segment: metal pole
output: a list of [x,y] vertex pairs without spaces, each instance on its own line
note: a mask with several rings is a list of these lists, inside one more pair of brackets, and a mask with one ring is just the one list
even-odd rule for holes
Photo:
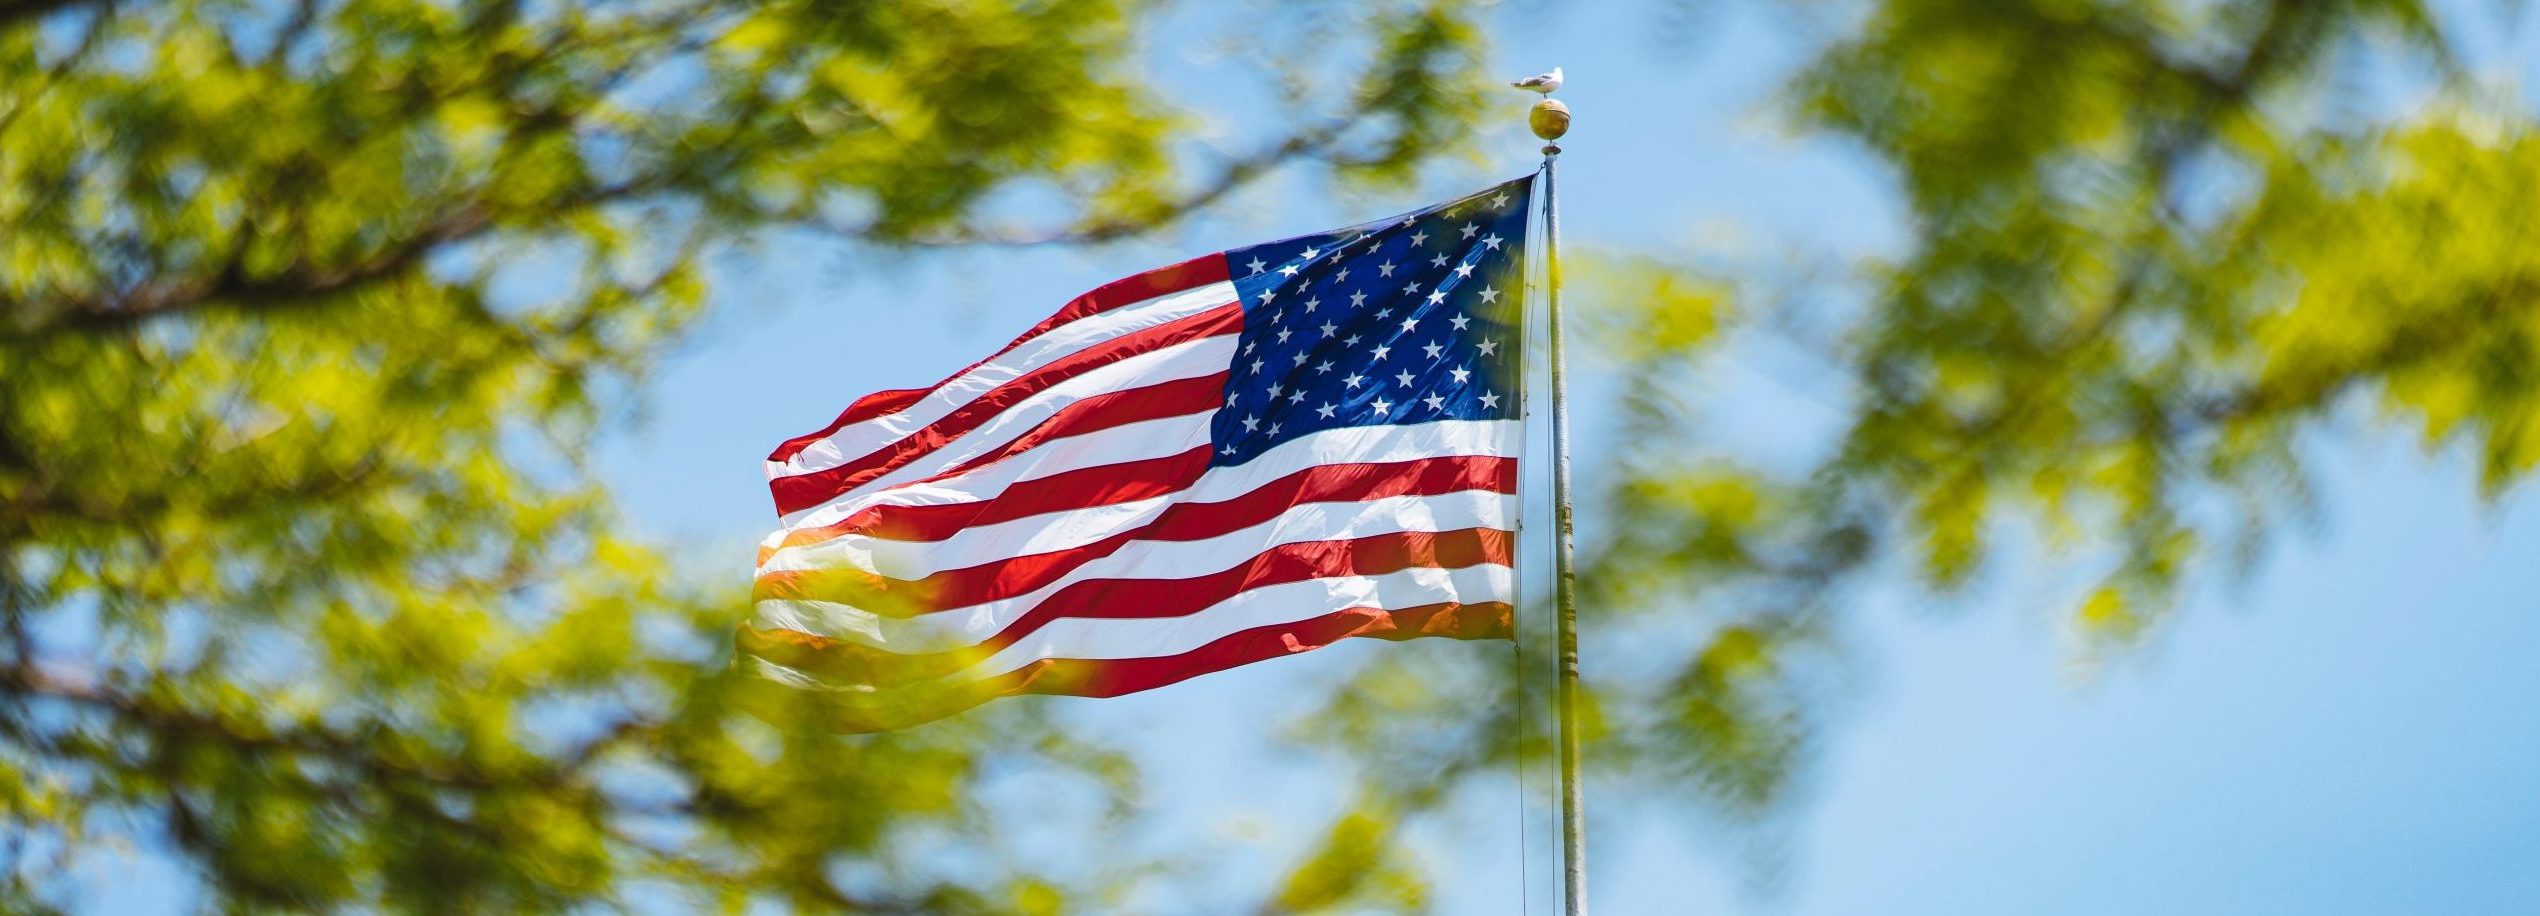
[[[1563,325],[1560,297],[1561,273],[1558,249],[1559,226],[1556,185],[1557,159],[1561,149],[1555,140],[1568,129],[1568,110],[1561,106],[1556,125],[1540,113],[1532,118],[1536,131],[1548,141],[1543,148],[1542,180],[1547,271],[1548,353],[1551,404],[1552,490],[1555,532],[1555,615],[1558,670],[1556,685],[1564,905],[1566,916],[1586,916],[1586,859],[1580,723],[1578,711],[1579,655],[1574,587],[1573,528],[1569,465],[1569,426],[1566,394]],[[1537,107],[1561,105],[1548,99]]]

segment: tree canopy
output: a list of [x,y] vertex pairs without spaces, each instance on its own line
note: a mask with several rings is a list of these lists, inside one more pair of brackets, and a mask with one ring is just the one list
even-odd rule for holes
[[[2013,4],[1920,0],[1883,3],[1788,86],[1785,106],[1797,125],[1850,139],[1891,167],[1915,228],[1907,251],[1848,271],[1840,295],[1758,296],[1750,277],[1701,286],[1671,272],[1624,326],[1672,328],[1716,345],[1639,347],[1630,415],[1658,443],[1626,457],[1605,510],[1615,520],[1591,578],[1603,609],[1706,608],[1719,626],[1667,683],[1620,690],[1661,769],[1691,765],[1698,784],[1737,800],[1762,803],[1792,766],[1809,718],[1794,691],[1840,621],[1847,591],[1894,559],[1942,595],[1968,585],[1996,558],[2063,555],[2106,565],[2064,614],[2090,651],[2121,651],[2149,635],[2187,581],[2244,567],[2284,525],[2313,511],[2302,439],[2360,415],[2363,429],[2415,436],[2427,449],[2468,448],[2489,496],[2525,476],[2540,459],[2530,232],[2516,216],[2534,192],[2532,116],[2500,88],[2472,78],[2432,11],[2417,3]],[[1718,351],[1719,328],[1770,328],[1821,354],[1845,389],[1845,423],[1814,466],[1772,469],[1668,435],[1693,408],[1666,387]]]
[[[2057,612],[2091,656],[2122,654],[2154,635],[2185,585],[2243,571],[2282,530],[2319,512],[2308,477],[2321,434],[2391,435],[2473,455],[2485,496],[2501,494],[2540,461],[2540,300],[2528,210],[2539,188],[2533,113],[2474,67],[2428,6],[2411,2],[2073,3],[1882,0],[1843,22],[1773,106],[1792,129],[1847,141],[1888,168],[1912,229],[1902,252],[1856,263],[1734,261],[1693,252],[1609,253],[1576,272],[1621,389],[1619,451],[1586,477],[1604,483],[1580,574],[1587,650],[1630,671],[1600,680],[1591,668],[1591,766],[1632,798],[1679,798],[1697,810],[1768,820],[1808,768],[1847,676],[1852,610],[1866,585],[1908,582],[1945,601],[2003,562],[2068,564],[2097,579]],[[1338,747],[1378,747],[1392,771],[1485,772],[1532,753],[1505,710],[1429,684],[1471,685],[1479,662],[1386,659],[1345,692],[1329,734]],[[1701,433],[1722,404],[1699,393],[1721,362],[1755,350],[1758,340],[1812,357],[1839,424],[1807,462],[1769,462]],[[1417,810],[1437,795],[1371,799],[1370,812]],[[1425,722],[1420,740],[1403,740],[1399,721]]]
[[[798,229],[880,246],[1094,241],[1157,227],[1289,162],[1363,181],[1397,180],[1466,131],[1478,31],[1458,5],[1394,4],[1339,10],[1347,60],[1299,56],[1259,74],[1298,129],[1251,150],[1216,150],[1176,141],[1192,119],[1136,67],[1145,4],[1104,0],[1003,3],[660,2],[532,4],[494,0],[210,0],[157,4],[36,0],[0,6],[0,644],[0,865],[15,903],[60,903],[63,862],[119,840],[171,848],[197,865],[219,899],[245,907],[539,910],[670,893],[696,906],[766,899],[802,908],[921,912],[1051,910],[1057,891],[1024,864],[947,869],[906,849],[926,836],[999,862],[969,789],[1000,762],[1060,769],[1116,787],[1120,761],[1009,715],[857,743],[761,724],[721,702],[735,596],[622,535],[583,449],[708,300],[704,253],[760,232]],[[1067,204],[1062,219],[1019,225],[999,204],[1020,194]]]

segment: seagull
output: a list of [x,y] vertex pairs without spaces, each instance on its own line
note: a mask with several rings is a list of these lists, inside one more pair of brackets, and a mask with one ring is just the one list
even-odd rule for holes
[[1547,95],[1558,90],[1563,85],[1563,70],[1557,67],[1549,72],[1511,83],[1516,88],[1525,89]]

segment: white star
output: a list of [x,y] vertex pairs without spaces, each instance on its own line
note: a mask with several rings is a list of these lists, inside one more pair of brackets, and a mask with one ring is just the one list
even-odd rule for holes
[[1443,409],[1445,400],[1442,396],[1433,394],[1422,399],[1433,411],[1440,411]]
[[1283,394],[1285,389],[1283,385],[1274,383],[1267,390],[1268,396],[1275,398]]
[[1372,361],[1381,361],[1386,357],[1390,350],[1390,345],[1379,345],[1373,352]]
[[1279,272],[1284,276],[1293,277],[1298,273],[1299,267],[1293,263],[1283,265],[1279,268]]
[[1350,347],[1356,346],[1363,337],[1354,334],[1344,339],[1344,345]]
[[1478,230],[1478,224],[1468,223],[1460,228],[1461,238],[1465,239],[1469,239],[1473,238]]
[[1428,235],[1424,232],[1415,233],[1411,238],[1412,244],[1416,247],[1425,245]]
[[1231,444],[1220,449],[1220,454],[1227,456],[1235,455],[1237,450]]
[[1424,352],[1433,359],[1441,358],[1443,345],[1435,342],[1422,347]]
[[1470,374],[1469,370],[1460,367],[1449,370],[1454,382],[1460,384],[1466,382]]
[[1357,387],[1364,381],[1364,377],[1356,374],[1353,374],[1343,379],[1345,387],[1353,389]]
[[1388,414],[1392,403],[1382,399],[1377,399],[1372,405],[1375,411],[1380,415]]
[[1334,283],[1345,283],[1349,275],[1349,270],[1344,268],[1335,275]]
[[1479,298],[1486,303],[1494,303],[1499,293],[1494,287],[1487,287],[1479,294]]
[[1256,257],[1247,264],[1253,274],[1257,275],[1263,272],[1267,265],[1256,256]]
[[1490,355],[1494,353],[1498,345],[1496,341],[1491,339],[1486,338],[1478,346],[1479,352],[1483,355]]
[[1305,398],[1306,394],[1305,390],[1301,388],[1289,393],[1288,400],[1292,403],[1300,403]]
[[1499,399],[1497,395],[1486,392],[1482,397],[1478,399],[1481,405],[1487,409],[1496,409]]
[[1374,316],[1377,320],[1388,319],[1393,310],[1389,308],[1385,308],[1377,311]]
[[1411,385],[1414,377],[1412,373],[1406,370],[1397,375],[1396,378],[1401,385],[1407,387]]
[[1229,408],[1233,407],[1237,401],[1237,397],[1234,393],[1227,396],[1226,406]]
[[1333,365],[1331,361],[1325,361],[1316,365],[1315,370],[1318,374],[1326,374],[1332,369]]
[[1401,324],[1403,331],[1407,332],[1414,331],[1419,321],[1417,317],[1406,318]]
[[1262,360],[1256,359],[1251,363],[1251,372],[1257,375],[1264,364]]
[[1299,352],[1293,355],[1293,364],[1302,366],[1306,360],[1307,354],[1303,352]]
[[1419,292],[1416,282],[1412,284],[1407,284],[1402,291],[1406,295],[1417,295]]
[[1271,319],[1274,323],[1284,321],[1284,310],[1273,311]]
[[1257,344],[1257,342],[1247,342],[1242,352],[1242,355],[1251,355]]
[[1331,403],[1327,403],[1317,408],[1316,412],[1320,418],[1330,419],[1334,417],[1335,409],[1335,405]]
[[1503,208],[1509,199],[1504,192],[1497,194],[1491,199],[1492,207],[1495,209]]
[[1309,298],[1305,304],[1304,308],[1307,313],[1313,313],[1319,305],[1319,298]]
[[1379,264],[1380,276],[1386,278],[1391,277],[1395,266],[1392,262],[1389,261]]
[[1460,312],[1449,320],[1452,326],[1455,330],[1462,330],[1466,329],[1470,322],[1469,318]]
[[1442,289],[1435,290],[1428,294],[1427,300],[1431,305],[1442,304],[1446,294]]
[[1290,339],[1292,332],[1287,329],[1283,329],[1278,332],[1277,338],[1278,342],[1283,344]]
[[1249,415],[1241,421],[1247,432],[1258,430],[1259,422],[1257,417]]
[[1464,262],[1458,264],[1455,270],[1459,277],[1470,277],[1474,269],[1475,265],[1470,262]]
[[1323,337],[1328,338],[1333,336],[1337,330],[1337,325],[1328,321],[1320,326]]
[[1306,260],[1311,260],[1319,256],[1319,251],[1313,248],[1309,248],[1300,253],[1300,258]]
[[1358,307],[1363,306],[1366,296],[1365,292],[1354,292],[1350,295],[1352,307]]
[[1279,436],[1280,428],[1280,424],[1276,423],[1272,423],[1267,430],[1267,435],[1273,437]]
[[1494,234],[1481,239],[1490,250],[1497,250],[1502,242],[1504,240]]
[[1274,300],[1277,293],[1276,289],[1266,289],[1260,295],[1260,299],[1264,305],[1270,304]]
[[1446,255],[1442,254],[1432,258],[1430,262],[1433,267],[1444,267],[1449,259]]

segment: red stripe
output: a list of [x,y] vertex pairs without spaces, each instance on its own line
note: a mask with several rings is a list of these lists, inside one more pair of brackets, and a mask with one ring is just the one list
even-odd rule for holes
[[1242,325],[1241,306],[1233,303],[1130,334],[1049,364],[994,388],[973,401],[897,441],[840,466],[804,474],[773,478],[770,485],[781,515],[811,507],[864,484],[940,448],[961,435],[979,427],[1017,403],[1062,382],[1128,358],[1196,340],[1238,333]]
[[949,382],[1055,328],[1080,319],[1142,301],[1231,279],[1223,254],[1219,252],[1114,281],[1083,294],[993,354],[926,388],[886,390],[858,399],[822,430],[785,441],[769,457],[770,461],[785,462],[811,444],[847,426],[906,408]]
[[1222,401],[1228,372],[1218,373],[1088,397],[1064,407],[1026,434],[947,471],[937,477],[954,476],[1001,461],[1058,438],[1086,434],[1138,422],[1196,414],[1215,409]]
[[1093,559],[1110,555],[1135,540],[1195,540],[1222,535],[1271,520],[1299,503],[1359,502],[1393,496],[1427,496],[1473,490],[1515,493],[1516,471],[1514,459],[1482,456],[1462,456],[1386,463],[1326,465],[1303,469],[1231,499],[1212,503],[1184,503],[1170,506],[1148,523],[1089,544],[938,572],[915,580],[895,579],[850,566],[770,572],[757,578],[753,600],[818,600],[850,604],[883,616],[902,617],[1018,596],[1045,586]]
[[[914,506],[886,505],[863,508],[834,524],[791,531],[778,548],[802,546],[855,534],[907,541],[942,541],[970,527],[1003,522],[1045,513],[1097,507],[1157,497],[1186,489],[1208,468],[1211,447],[1202,445],[1176,455],[1087,468],[1013,483],[991,499],[960,503]],[[759,562],[764,562],[773,551],[763,547]]]
[[1072,583],[977,645],[935,653],[902,653],[835,638],[786,630],[761,631],[745,625],[739,632],[739,648],[781,665],[843,682],[881,686],[901,685],[950,675],[997,652],[1054,621],[1067,618],[1114,619],[1159,619],[1193,615],[1246,591],[1266,586],[1338,577],[1381,575],[1411,568],[1459,569],[1484,564],[1510,565],[1513,561],[1513,533],[1500,529],[1475,528],[1448,532],[1409,532],[1280,545],[1226,570],[1184,579],[1097,579]]
[[1347,637],[1371,637],[1398,641],[1425,636],[1471,639],[1509,638],[1513,607],[1504,601],[1463,604],[1447,602],[1390,611],[1376,608],[1351,608],[1292,623],[1260,627],[1235,633],[1181,655],[1133,659],[1045,659],[991,682],[1003,682],[999,695],[1033,694],[1111,697],[1165,686],[1200,675],[1324,647]]
[[1442,603],[1392,610],[1363,607],[1343,609],[1299,621],[1244,630],[1181,654],[1137,659],[1044,659],[1005,675],[931,691],[909,690],[872,695],[824,693],[800,690],[755,677],[744,681],[735,697],[772,722],[814,725],[838,732],[874,732],[914,725],[952,715],[998,697],[1025,694],[1110,697],[1157,688],[1201,675],[1319,648],[1352,637],[1400,640],[1426,636],[1472,639],[1509,638],[1514,608],[1503,601],[1470,604]]
[[[1210,375],[1091,396],[1066,405],[1017,439],[943,472],[897,485],[891,489],[947,480],[1064,436],[1090,433],[1138,422],[1184,416],[1216,408],[1222,395],[1226,373]],[[813,475],[775,478],[769,485],[777,496],[780,512],[788,513],[814,507],[845,493],[824,485]]]

